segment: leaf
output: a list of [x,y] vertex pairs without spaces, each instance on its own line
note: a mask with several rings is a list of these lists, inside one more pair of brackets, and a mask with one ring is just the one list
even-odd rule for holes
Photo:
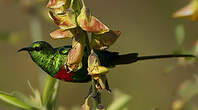
[[39,91],[34,89],[31,84],[29,80],[28,79],[27,83],[32,92],[34,96],[31,96],[32,101],[34,101],[31,103],[37,107],[41,106],[42,105],[41,96],[40,92]]
[[54,87],[57,81],[56,79],[48,75],[46,78],[45,83],[43,88],[42,101],[43,105],[46,106],[47,106],[50,101],[51,95],[52,97]]
[[11,95],[19,99],[25,104],[29,105],[35,108],[39,108],[40,104],[39,106],[35,101],[31,100],[31,99],[20,92],[16,91],[15,91],[11,93]]
[[116,41],[120,35],[120,31],[114,31],[110,30],[110,31],[103,34],[94,34],[93,32],[91,39],[91,44],[90,42],[91,47],[93,47],[95,49],[102,50],[106,49]]
[[175,32],[176,34],[177,43],[180,47],[184,41],[185,37],[185,32],[184,27],[181,23],[181,25],[177,25]]
[[35,109],[31,106],[26,104],[22,101],[20,100],[22,99],[19,99],[16,97],[7,93],[1,92],[0,93],[0,99],[8,103],[16,106],[24,109],[32,110]]
[[111,105],[106,109],[109,110],[121,110],[126,108],[127,104],[131,101],[131,97],[130,96],[123,93],[117,90],[115,91],[114,92],[114,100]]
[[48,109],[50,109],[55,110],[56,98],[59,86],[59,80],[57,80],[53,89],[52,94],[50,100],[49,98]]

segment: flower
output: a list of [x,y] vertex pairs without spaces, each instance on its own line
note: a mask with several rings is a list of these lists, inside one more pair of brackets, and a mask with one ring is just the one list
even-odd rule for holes
[[97,55],[94,51],[95,50],[91,50],[91,53],[88,58],[88,69],[89,75],[93,76],[94,80],[97,81],[96,85],[95,85],[98,90],[100,91],[104,89],[107,89],[107,91],[111,92],[111,90],[109,88],[106,76],[106,74],[108,71],[108,69],[106,67],[102,66],[101,67],[100,61]]
[[91,44],[92,48],[99,50],[103,50],[106,49],[116,41],[120,35],[120,31],[116,31],[110,30],[110,31],[103,34],[96,34],[92,33],[91,41],[90,46]]
[[198,17],[198,0],[192,0],[190,3],[183,8],[173,14],[173,17],[176,18],[188,17],[193,21],[197,19]]

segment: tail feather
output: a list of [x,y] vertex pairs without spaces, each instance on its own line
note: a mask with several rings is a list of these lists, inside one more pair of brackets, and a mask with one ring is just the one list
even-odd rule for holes
[[112,64],[115,65],[128,64],[143,60],[159,59],[170,58],[186,57],[195,57],[194,55],[186,54],[178,54],[162,55],[146,56],[138,56],[138,53],[129,53],[131,54],[118,55],[112,60]]

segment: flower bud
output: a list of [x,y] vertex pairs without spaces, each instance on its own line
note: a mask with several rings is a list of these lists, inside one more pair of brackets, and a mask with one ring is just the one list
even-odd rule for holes
[[101,65],[98,57],[94,51],[92,49],[91,53],[88,58],[88,71],[90,75],[94,75],[103,74],[108,72],[108,69],[106,67],[102,66]]
[[80,63],[82,59],[84,54],[84,50],[86,43],[85,37],[83,32],[81,30],[73,39],[72,48],[69,53],[68,55],[68,59],[67,63],[70,64],[75,64]]
[[88,96],[85,100],[84,104],[82,105],[80,110],[90,110],[90,108],[88,104],[88,100],[90,96]]

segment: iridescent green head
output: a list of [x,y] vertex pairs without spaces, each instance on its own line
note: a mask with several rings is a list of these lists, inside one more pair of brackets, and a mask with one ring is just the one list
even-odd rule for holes
[[53,76],[57,73],[60,68],[64,63],[65,61],[65,57],[66,59],[65,55],[59,54],[59,49],[55,49],[48,43],[44,41],[38,41],[33,43],[28,47],[23,48],[19,50],[18,51],[18,52],[23,51],[27,51],[30,55],[33,61],[40,67],[45,71],[52,76]]
[[35,41],[37,42],[33,42],[30,46],[31,47],[26,47],[19,50],[17,51],[19,52],[24,51],[28,51],[31,56],[39,55],[44,54],[53,54],[54,52],[54,50],[52,46],[48,43],[44,41]]

